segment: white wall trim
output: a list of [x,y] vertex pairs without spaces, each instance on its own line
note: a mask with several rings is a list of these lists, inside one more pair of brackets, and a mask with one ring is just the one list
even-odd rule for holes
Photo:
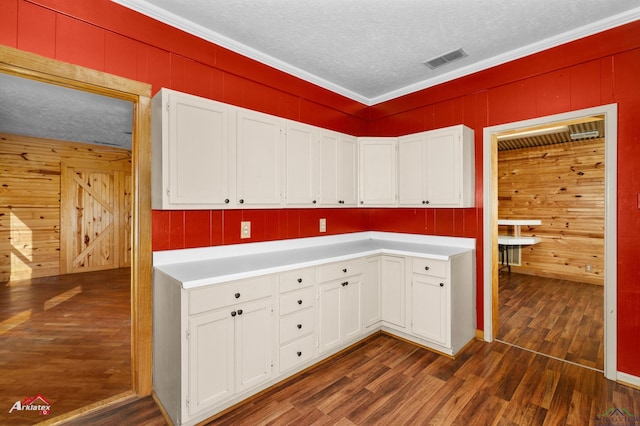
[[620,383],[627,384],[635,387],[640,388],[640,377],[635,376],[625,373],[617,371],[617,381]]
[[617,372],[617,121],[617,103],[533,119],[487,127],[483,132],[483,233],[484,237],[483,250],[484,255],[483,278],[484,335],[486,342],[494,339],[492,324],[492,271],[493,259],[492,222],[492,209],[495,202],[491,196],[491,179],[492,135],[510,130],[536,126],[594,115],[605,115],[605,251],[604,306],[605,362],[604,369],[606,378],[616,380],[620,373]]

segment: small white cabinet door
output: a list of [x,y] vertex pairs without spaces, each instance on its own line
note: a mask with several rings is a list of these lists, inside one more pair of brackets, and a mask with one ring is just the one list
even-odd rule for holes
[[319,340],[319,351],[323,352],[337,345],[341,342],[341,325],[342,321],[341,316],[342,311],[341,306],[342,296],[341,298],[342,289],[341,282],[335,281],[319,285],[319,320],[318,324]]
[[289,206],[298,206],[311,207],[317,205],[318,195],[318,129],[313,127],[293,122],[287,122],[286,133],[286,204]]
[[356,337],[361,333],[362,327],[361,317],[362,301],[362,283],[361,276],[351,277],[341,283],[342,289],[340,308],[341,306],[341,336],[343,341],[349,339]]
[[272,325],[271,299],[265,299],[238,305],[236,311],[236,336],[235,340],[236,346],[236,392],[242,392],[261,383],[266,381],[272,377],[272,353],[273,341],[271,337]]
[[282,185],[284,169],[284,120],[271,116],[247,110],[237,110],[237,137],[236,141],[237,157],[237,202],[240,206],[257,207],[274,207],[282,205]]
[[346,135],[323,130],[320,134],[319,145],[319,203],[324,206],[356,206],[357,198],[357,138]]
[[381,266],[380,270],[381,280],[382,320],[388,323],[404,328],[406,325],[406,294],[407,280],[405,278],[405,258],[403,257],[385,255],[381,257]]
[[426,172],[425,167],[426,137],[426,133],[419,133],[398,138],[398,202],[400,206],[413,206],[426,205],[427,196],[426,193]]
[[226,206],[233,195],[230,191],[230,176],[232,175],[230,150],[233,146],[230,136],[230,124],[233,119],[233,109],[227,105],[210,100],[166,89],[162,89],[153,99],[152,121],[152,201],[154,209],[171,209],[218,208]]
[[379,206],[395,206],[397,203],[397,173],[396,154],[397,138],[358,138],[359,166],[359,205],[366,207]]
[[320,285],[319,294],[319,350],[323,352],[341,344],[348,339],[358,336],[362,330],[361,315],[362,284],[361,276],[353,276],[340,281],[334,281]]
[[381,289],[382,283],[381,270],[382,256],[377,255],[365,259],[365,265],[364,274],[362,282],[362,322],[364,327],[368,327],[377,323],[382,319],[381,301]]
[[231,397],[234,393],[235,351],[235,320],[230,313],[234,310],[230,307],[220,309],[209,314],[197,317],[189,320],[189,387],[188,406],[189,416],[194,415],[203,410]]
[[413,274],[411,302],[412,318],[412,333],[417,336],[424,338],[446,347],[450,347],[450,341],[449,332],[450,328],[449,317],[449,291],[447,287],[448,283],[435,277],[431,277],[418,274]]
[[474,184],[475,180],[473,131],[465,126],[460,125],[427,132],[425,159],[426,198],[432,207],[474,207],[475,191]]

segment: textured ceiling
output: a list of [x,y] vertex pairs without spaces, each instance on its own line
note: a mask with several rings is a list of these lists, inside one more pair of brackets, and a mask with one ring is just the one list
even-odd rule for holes
[[[640,3],[636,0],[344,0],[113,0],[116,2],[237,52],[369,105],[390,99],[625,23],[640,19]],[[425,66],[424,62],[462,47],[469,56],[433,70]]]
[[133,104],[130,102],[46,83],[0,73],[0,133],[8,133],[36,137],[104,145],[130,149],[132,140]]

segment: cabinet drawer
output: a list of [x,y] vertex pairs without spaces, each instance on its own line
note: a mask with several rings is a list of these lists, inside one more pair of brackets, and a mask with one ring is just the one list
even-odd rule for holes
[[280,343],[283,344],[313,332],[314,328],[314,309],[308,309],[280,319]]
[[325,282],[335,280],[354,275],[362,274],[363,270],[363,262],[361,258],[342,262],[337,262],[319,266],[319,278],[320,282]]
[[280,282],[279,281],[280,292],[282,293],[301,288],[307,287],[316,283],[316,268],[305,268],[281,273],[279,278]]
[[280,348],[280,371],[282,372],[302,363],[312,359],[314,355],[314,335],[309,335],[308,337],[292,342]]
[[313,287],[310,287],[284,295],[280,296],[280,315],[283,316],[287,314],[313,306]]
[[414,257],[412,261],[413,265],[413,273],[421,274],[440,277],[447,278],[448,261],[430,259],[415,258]]
[[189,291],[189,314],[191,315],[235,304],[272,296],[272,289],[273,275],[269,275],[222,284],[213,285],[201,288],[195,289]]

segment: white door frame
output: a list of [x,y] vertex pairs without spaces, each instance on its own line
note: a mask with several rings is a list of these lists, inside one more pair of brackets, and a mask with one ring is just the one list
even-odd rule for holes
[[497,241],[493,241],[493,231],[497,224],[497,201],[491,196],[497,189],[497,182],[492,181],[492,167],[497,167],[497,155],[493,151],[495,135],[505,131],[543,125],[595,115],[604,115],[605,119],[605,239],[604,264],[605,268],[604,279],[604,376],[612,381],[617,379],[617,238],[617,104],[611,104],[591,108],[484,128],[483,135],[483,233],[484,237],[483,252],[484,256],[483,273],[484,341],[493,342],[493,283],[494,247],[497,247]]

